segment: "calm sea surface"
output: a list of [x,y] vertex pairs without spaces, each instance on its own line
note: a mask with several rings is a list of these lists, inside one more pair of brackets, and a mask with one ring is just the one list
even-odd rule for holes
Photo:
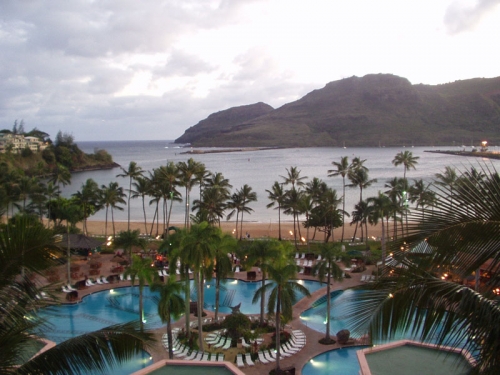
[[[301,172],[301,176],[307,176],[307,180],[318,177],[337,190],[338,196],[342,196],[342,177],[328,177],[328,170],[334,169],[332,161],[339,162],[342,156],[348,156],[350,161],[354,156],[366,160],[365,164],[369,169],[369,177],[378,181],[362,192],[364,198],[375,195],[380,191],[387,190],[384,186],[389,179],[403,176],[403,166],[396,167],[391,163],[395,155],[405,148],[299,148],[192,155],[182,153],[189,150],[170,143],[172,141],[122,141],[78,142],[79,147],[85,152],[92,153],[95,148],[108,150],[115,161],[126,169],[130,161],[135,161],[144,171],[151,171],[170,161],[176,162],[185,161],[191,157],[197,161],[205,164],[206,168],[212,172],[221,172],[233,186],[233,192],[247,183],[257,194],[258,201],[249,205],[255,211],[250,215],[245,215],[245,221],[268,223],[278,221],[277,211],[265,208],[269,201],[265,190],[270,189],[275,181],[284,181],[280,176],[286,176],[286,169],[296,165]],[[414,147],[405,149],[420,157],[415,170],[408,170],[407,177],[412,184],[414,179],[421,179],[430,183],[436,173],[442,173],[445,166],[452,166],[462,170],[485,163],[498,166],[500,161],[477,158],[471,158],[423,152],[431,148]],[[73,174],[71,184],[64,188],[63,193],[66,197],[79,190],[86,179],[92,178],[100,185],[106,185],[111,181],[116,181],[127,190],[129,180],[115,175],[122,173],[119,168],[109,170],[84,172]],[[346,210],[350,212],[359,199],[359,188],[346,188]],[[136,221],[143,221],[142,203],[140,198],[131,200],[131,218]],[[172,222],[183,222],[183,203],[174,203]],[[122,211],[115,211],[115,221],[127,221],[127,208]],[[155,207],[147,205],[147,215],[148,221],[152,220]],[[91,220],[104,220],[104,210],[89,218]],[[191,194],[191,202],[199,197],[198,187],[194,187]],[[283,217],[283,221],[291,220],[291,217]],[[453,149],[453,147],[442,147],[442,149]]]

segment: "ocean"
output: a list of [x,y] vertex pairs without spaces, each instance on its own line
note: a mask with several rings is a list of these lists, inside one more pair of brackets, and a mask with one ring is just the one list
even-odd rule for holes
[[[265,206],[270,202],[266,190],[271,188],[275,181],[282,182],[289,168],[293,166],[297,167],[301,176],[306,176],[308,181],[315,177],[323,180],[331,187],[337,190],[338,198],[342,196],[342,177],[328,177],[328,170],[335,169],[331,161],[339,162],[342,156],[348,156],[351,161],[355,156],[366,160],[365,165],[369,170],[369,179],[377,179],[376,183],[363,191],[363,199],[387,190],[384,186],[391,178],[403,176],[403,166],[396,167],[391,163],[396,154],[409,149],[414,155],[419,157],[417,167],[406,172],[410,183],[415,179],[422,179],[429,184],[437,173],[443,173],[445,166],[452,166],[460,170],[486,163],[497,166],[500,161],[423,152],[433,147],[383,148],[293,148],[221,153],[212,153],[191,155],[182,153],[191,150],[174,144],[170,141],[152,140],[154,141],[124,141],[76,142],[85,153],[92,153],[96,149],[104,149],[112,155],[114,161],[127,170],[130,161],[134,161],[147,172],[164,165],[169,161],[176,163],[190,158],[203,163],[209,171],[222,173],[233,184],[232,192],[248,183],[257,194],[258,202],[254,202],[249,206],[254,210],[250,215],[245,214],[245,222],[278,223],[278,212]],[[67,197],[81,189],[82,184],[90,177],[100,185],[107,185],[111,181],[117,181],[124,189],[128,189],[128,178],[115,177],[122,172],[119,168],[109,170],[87,171],[72,174],[71,184],[63,188],[63,195]],[[359,199],[359,188],[346,188],[346,211],[351,212]],[[139,198],[131,200],[131,221],[143,221],[142,202]],[[184,203],[174,203],[172,214],[172,222],[184,222]],[[127,207],[122,211],[114,210],[115,221],[127,221]],[[152,221],[155,205],[149,206],[147,199],[147,220]],[[88,220],[105,220],[105,213],[103,209]],[[195,186],[191,193],[191,202],[199,198],[199,187]],[[282,215],[282,222],[292,221],[291,217]],[[441,149],[460,149],[457,147],[441,147]],[[179,188],[179,192],[184,192],[183,188]]]

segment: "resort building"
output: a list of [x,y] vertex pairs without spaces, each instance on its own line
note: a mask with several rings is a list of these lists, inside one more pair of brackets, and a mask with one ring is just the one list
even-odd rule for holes
[[14,153],[20,153],[23,149],[28,148],[33,152],[37,152],[42,151],[46,147],[42,140],[36,137],[20,135],[18,134],[6,133],[8,134],[0,134],[0,152],[5,153],[10,147],[10,151]]

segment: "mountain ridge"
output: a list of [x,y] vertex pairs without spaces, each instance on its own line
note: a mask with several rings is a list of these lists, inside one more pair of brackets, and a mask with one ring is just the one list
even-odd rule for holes
[[500,78],[476,78],[438,85],[412,84],[405,78],[387,74],[371,74],[363,77],[351,77],[327,83],[323,88],[313,90],[297,100],[275,109],[263,102],[224,110],[211,115],[186,131],[176,142],[208,147],[304,147],[327,146],[383,146],[420,145],[425,146],[478,143],[485,139],[491,144],[500,144]]

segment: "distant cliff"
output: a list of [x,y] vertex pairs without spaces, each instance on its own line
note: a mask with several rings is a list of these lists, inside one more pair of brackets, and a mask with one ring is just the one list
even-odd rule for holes
[[482,140],[487,140],[490,145],[500,144],[500,77],[488,79],[479,78],[438,85],[412,85],[407,79],[387,74],[378,74],[361,77],[352,77],[328,83],[324,88],[312,91],[300,99],[275,109],[264,103],[232,108],[211,115],[186,131],[176,142],[181,143],[190,143],[194,146],[247,147],[282,147],[343,146],[370,146],[427,145],[478,144]]

